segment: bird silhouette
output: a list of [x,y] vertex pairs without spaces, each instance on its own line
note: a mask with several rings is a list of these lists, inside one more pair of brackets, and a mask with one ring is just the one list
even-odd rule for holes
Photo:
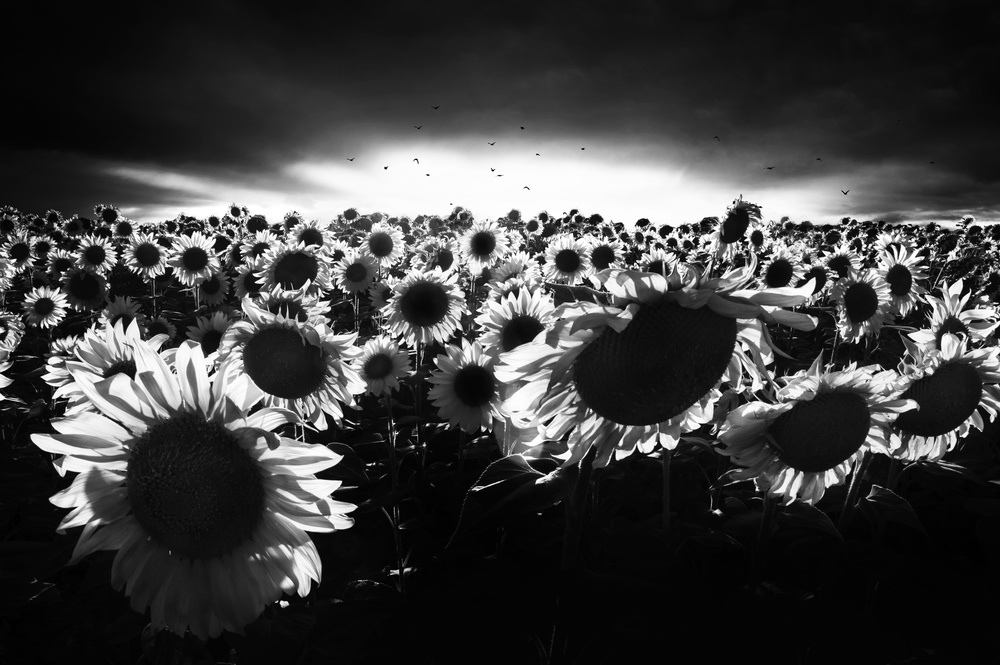
[[721,142],[721,140],[718,135],[716,135],[712,137],[717,141]]
[[536,153],[536,156],[540,156],[540,153]]
[[491,167],[491,172],[495,172],[495,168]]
[[847,195],[850,190],[841,190],[844,195]]
[[503,177],[503,174],[497,174],[496,178],[497,177]]
[[347,158],[347,161],[349,161],[353,162],[355,158]]
[[495,145],[495,141],[493,142],[488,142],[488,144],[492,146]]
[[413,126],[417,129],[419,130],[423,127],[421,126]]
[[523,189],[526,189],[530,191],[530,187],[526,186],[524,186]]
[[770,166],[764,168],[767,170],[771,170],[775,168],[776,167]]
[[437,106],[432,105],[432,109],[436,110],[439,109],[440,105],[435,105]]
[[521,126],[520,129],[523,130],[526,128],[523,126]]
[[418,163],[419,165],[419,160],[418,158],[415,158],[411,161],[414,161]]
[[389,167],[388,166],[384,166],[384,170],[387,170]]
[[432,174],[427,173],[424,175],[429,176]]
[[929,164],[933,164],[935,163],[934,161],[930,161]]
[[585,148],[583,147],[580,148],[581,150],[585,150]]
[[822,161],[821,158],[817,157],[816,160],[817,161]]

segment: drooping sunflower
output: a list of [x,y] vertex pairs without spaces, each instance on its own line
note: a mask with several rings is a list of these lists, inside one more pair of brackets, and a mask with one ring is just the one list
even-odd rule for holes
[[890,306],[890,313],[903,317],[908,315],[927,292],[920,282],[928,279],[928,274],[923,263],[923,257],[905,245],[893,244],[880,254],[878,272],[889,285],[891,301]]
[[47,286],[40,286],[32,289],[25,297],[23,304],[25,318],[28,325],[41,328],[51,328],[59,325],[67,313],[67,298],[62,292]]
[[1000,325],[1000,314],[993,305],[983,302],[970,301],[972,292],[962,295],[964,281],[960,279],[950,286],[946,282],[942,282],[942,298],[926,295],[925,299],[932,307],[928,327],[909,334],[910,339],[927,348],[940,348],[942,336],[948,333],[958,333],[967,336],[968,342],[973,345],[982,344]]
[[463,260],[472,276],[477,278],[483,270],[491,268],[506,255],[510,247],[510,243],[506,230],[493,220],[481,220],[473,223],[471,227],[464,233],[459,243]]
[[502,419],[500,385],[494,376],[493,361],[478,342],[469,342],[463,339],[461,348],[453,344],[446,345],[446,353],[435,357],[434,362],[438,369],[432,372],[427,381],[433,385],[427,394],[431,403],[438,408],[439,415],[447,419],[452,426],[457,426],[470,435],[481,430],[492,431],[494,419]]
[[461,324],[461,318],[465,308],[465,294],[457,285],[457,272],[442,273],[437,271],[425,272],[414,270],[394,286],[392,294],[383,311],[388,328],[394,336],[411,346],[421,343],[425,344],[435,341],[445,344]]
[[308,531],[328,532],[350,527],[353,505],[329,498],[340,482],[315,479],[315,473],[336,465],[342,458],[321,445],[303,443],[276,435],[274,429],[297,421],[290,411],[265,408],[250,414],[247,382],[231,381],[223,374],[208,375],[197,345],[186,341],[176,352],[176,373],[148,344],[135,344],[136,381],[123,372],[95,383],[80,382],[95,411],[52,420],[56,434],[32,434],[32,440],[41,450],[61,456],[53,463],[60,474],[79,472],[68,488],[51,497],[56,506],[73,509],[60,523],[58,531],[83,526],[70,565],[97,550],[118,550],[111,571],[111,585],[126,592],[135,611],[150,609],[152,625],[182,635],[188,630],[202,639],[217,636],[224,630],[239,632],[286,592],[307,596],[313,583],[321,580],[321,562]]
[[869,368],[851,365],[843,370],[824,372],[821,355],[810,368],[785,379],[786,385],[775,393],[777,402],[753,401],[736,408],[720,429],[721,453],[741,467],[734,475],[734,479],[753,479],[760,490],[787,503],[797,500],[814,504],[822,498],[827,488],[841,484],[867,449],[884,454],[889,452],[888,428],[899,413],[916,408],[914,401],[890,397],[893,372],[874,372]]
[[200,346],[203,354],[211,367],[217,358],[218,349],[224,334],[233,321],[225,312],[215,312],[209,316],[200,316],[195,319],[195,325],[187,327],[187,338]]
[[569,234],[563,234],[552,239],[549,243],[545,253],[544,276],[547,280],[571,285],[578,284],[592,273],[587,244]]
[[221,269],[221,264],[215,253],[212,239],[200,231],[196,231],[188,235],[179,235],[171,247],[168,263],[173,269],[173,274],[179,283],[186,287],[191,287],[196,285]]
[[893,455],[906,460],[937,460],[954,448],[959,439],[966,436],[972,427],[982,431],[984,423],[981,411],[985,411],[992,422],[1000,408],[1000,347],[992,346],[967,350],[965,336],[943,332],[938,349],[919,345],[904,338],[907,354],[899,365],[901,377],[896,386],[903,398],[915,400],[920,406],[919,410],[902,414],[896,421],[892,430]]
[[832,288],[830,294],[831,300],[837,304],[838,314],[838,330],[843,340],[856,343],[868,336],[877,336],[883,325],[893,321],[893,316],[890,312],[890,287],[875,270],[869,269],[861,272],[851,272],[848,277],[840,278]]
[[168,255],[165,248],[157,242],[152,233],[146,232],[133,233],[128,247],[124,253],[125,263],[132,272],[140,276],[146,281],[162,275],[166,271]]
[[[805,288],[753,292],[742,290],[753,278],[756,264],[728,272],[722,278],[708,279],[684,264],[676,264],[667,278],[659,274],[618,270],[603,271],[594,277],[611,293],[612,306],[586,302],[566,303],[553,311],[558,322],[544,339],[521,345],[503,356],[495,374],[503,382],[517,388],[504,404],[517,428],[536,427],[539,442],[567,440],[571,453],[566,463],[576,463],[597,446],[595,465],[605,465],[613,454],[622,459],[637,448],[648,454],[658,443],[669,450],[677,446],[681,435],[710,421],[722,381],[742,388],[745,372],[754,373],[765,352],[766,337],[757,318],[771,321],[777,318],[757,301],[774,307],[800,304],[807,296]],[[804,329],[814,328],[816,320],[783,310],[782,323]],[[746,356],[746,348],[758,359]]]
[[409,354],[388,336],[381,335],[368,340],[365,344],[360,355],[353,363],[367,385],[366,393],[376,395],[388,395],[399,389],[399,380],[410,373],[410,365]]
[[339,426],[343,416],[342,404],[353,408],[356,395],[361,394],[366,387],[352,363],[361,353],[355,345],[357,333],[336,335],[323,323],[306,323],[261,309],[247,299],[243,301],[244,319],[230,324],[219,345],[220,371],[248,377],[266,406],[290,409],[319,430],[327,429],[327,415]]

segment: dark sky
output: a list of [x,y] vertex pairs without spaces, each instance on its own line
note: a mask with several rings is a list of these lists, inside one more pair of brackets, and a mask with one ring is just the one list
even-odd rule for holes
[[274,218],[293,210],[324,221],[349,207],[398,215],[441,214],[460,204],[485,219],[519,208],[526,215],[575,209],[630,223],[643,216],[659,223],[679,223],[721,214],[738,195],[763,206],[764,217],[827,222],[842,218],[954,221],[969,213],[982,221],[1000,221],[1000,131],[992,96],[1000,77],[1000,3],[845,0],[838,3],[716,0],[683,3],[613,0],[606,2],[455,2],[259,3],[231,2],[163,3],[155,10],[124,4],[22,2],[5,30],[3,75],[5,129],[0,142],[0,202],[30,212],[91,213],[95,203],[113,203],[139,222],[220,213],[233,201]]

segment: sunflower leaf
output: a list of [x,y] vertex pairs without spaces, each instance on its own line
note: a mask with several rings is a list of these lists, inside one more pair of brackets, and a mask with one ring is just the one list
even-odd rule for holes
[[874,484],[868,496],[863,499],[859,506],[863,514],[879,529],[886,523],[892,522],[906,526],[926,535],[926,530],[908,501],[886,488]]

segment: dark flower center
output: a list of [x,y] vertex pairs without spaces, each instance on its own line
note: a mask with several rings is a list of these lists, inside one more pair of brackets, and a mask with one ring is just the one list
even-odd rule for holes
[[368,275],[368,271],[365,265],[361,263],[354,263],[347,267],[344,274],[347,281],[359,283],[364,281]]
[[111,208],[104,208],[101,213],[102,219],[105,223],[111,223],[115,222],[118,217],[118,213],[115,209]]
[[73,264],[71,259],[64,257],[59,257],[52,261],[51,267],[54,272],[64,272],[70,269]]
[[560,272],[567,273],[574,273],[580,266],[581,261],[579,255],[575,249],[563,249],[556,254],[554,262],[556,267]]
[[658,260],[651,261],[647,267],[646,272],[663,275],[666,276],[667,272],[667,267],[663,260],[657,259]]
[[416,282],[400,298],[400,310],[405,320],[412,325],[426,327],[433,326],[441,322],[449,311],[449,300],[447,292],[441,285],[433,282]]
[[613,248],[607,245],[600,245],[592,250],[590,258],[593,265],[597,270],[603,270],[609,267],[616,259],[615,253]]
[[826,270],[819,266],[815,266],[805,273],[804,277],[796,285],[797,288],[801,287],[808,283],[810,279],[816,279],[812,294],[816,294],[826,285]]
[[527,222],[525,229],[529,232],[534,232],[538,230],[539,224],[537,220],[532,219]]
[[280,398],[297,399],[311,394],[321,387],[327,371],[327,366],[322,349],[306,341],[296,330],[282,327],[264,329],[256,332],[246,344],[243,352],[244,366],[247,374],[262,391]]
[[208,559],[228,554],[252,536],[263,515],[265,495],[262,476],[254,460],[225,427],[195,414],[183,414],[156,423],[132,443],[132,454],[126,470],[127,493],[135,518],[153,540],[172,553],[189,559]]
[[393,251],[394,247],[394,243],[390,234],[382,231],[378,231],[370,235],[368,239],[368,247],[372,255],[378,258],[383,258],[389,256]]
[[621,334],[609,327],[579,355],[573,366],[576,387],[586,405],[602,417],[623,425],[649,425],[663,422],[680,414],[706,394],[721,378],[732,357],[737,331],[736,320],[714,313],[709,308],[688,309],[670,302],[653,305],[643,305]]
[[139,265],[145,268],[155,267],[159,262],[161,257],[161,251],[155,244],[149,243],[143,243],[134,249],[134,256]]
[[370,357],[365,363],[363,369],[364,373],[369,379],[376,380],[383,379],[391,374],[394,366],[391,358],[386,353],[379,353]]
[[762,231],[756,228],[750,235],[750,241],[754,247],[760,247],[764,242],[764,235]]
[[473,255],[480,258],[488,257],[495,249],[497,245],[496,237],[492,231],[480,231],[472,235],[470,242],[470,248]]
[[80,271],[72,276],[67,283],[69,293],[79,300],[85,302],[96,300],[101,294],[101,284],[97,277],[86,271]]
[[872,286],[862,281],[849,286],[844,293],[844,301],[846,313],[851,322],[860,323],[868,320],[875,314],[878,308],[878,297]]
[[864,398],[860,395],[850,392],[817,393],[811,401],[797,401],[791,409],[778,417],[767,429],[783,462],[791,467],[804,472],[822,472],[832,468],[849,458],[864,444],[870,427],[870,414]]
[[941,340],[945,334],[963,334],[967,337],[970,333],[969,328],[958,318],[954,316],[948,316],[939,327],[935,333],[936,348],[941,349]]
[[887,280],[890,286],[891,293],[898,296],[902,296],[907,295],[910,291],[912,283],[912,275],[909,269],[905,265],[899,264],[895,264],[887,271]]
[[957,428],[970,417],[978,406],[982,395],[983,381],[974,367],[962,362],[949,362],[938,367],[933,374],[917,379],[900,397],[904,399],[914,399],[919,405],[919,410],[910,410],[899,415],[895,424],[902,431],[925,437],[941,436]]
[[30,257],[30,248],[26,243],[18,242],[11,246],[8,253],[11,259],[16,262],[24,261]]
[[828,267],[836,272],[840,278],[846,277],[848,274],[851,267],[851,261],[846,255],[842,255],[833,256],[828,263]]
[[509,351],[521,345],[532,341],[535,337],[544,327],[536,318],[530,315],[520,315],[510,320],[504,327],[501,334],[500,346],[502,351]]
[[443,248],[438,251],[436,262],[439,267],[443,270],[448,270],[452,265],[454,261],[454,253],[449,249]]
[[304,252],[293,252],[285,255],[278,259],[274,267],[274,277],[276,282],[286,289],[297,289],[303,287],[307,281],[315,280],[319,272],[319,261],[314,257]]
[[218,275],[213,275],[208,279],[204,280],[199,287],[202,293],[210,296],[219,293],[222,287],[222,283]]
[[130,236],[133,230],[132,225],[127,222],[120,222],[116,227],[115,234],[122,237]]
[[744,208],[737,208],[729,212],[726,219],[723,223],[720,235],[720,240],[725,243],[733,243],[742,238],[745,234],[750,224],[750,216],[748,211]]
[[209,258],[208,254],[203,248],[196,246],[192,246],[183,251],[181,258],[182,266],[187,270],[194,272],[200,271],[207,267],[209,262]]
[[480,407],[489,403],[495,394],[495,380],[491,371],[484,367],[477,364],[470,364],[460,369],[455,376],[454,383],[455,394],[462,403],[471,407]]
[[104,370],[103,375],[104,378],[108,378],[118,374],[125,374],[134,381],[137,369],[136,365],[133,359],[124,359],[116,362]]
[[34,304],[34,311],[41,316],[44,317],[53,312],[56,308],[55,302],[50,297],[39,297]]
[[771,262],[765,274],[765,282],[769,288],[780,288],[788,285],[793,275],[794,269],[790,261],[783,258],[777,258]]
[[170,335],[170,330],[164,322],[158,320],[154,320],[150,322],[146,326],[147,337],[152,337],[159,334],[163,334]]
[[201,349],[206,356],[218,350],[219,345],[223,336],[223,332],[216,329],[210,329],[205,331],[200,342]]
[[324,243],[324,238],[321,231],[312,227],[307,227],[298,234],[298,240],[308,245],[322,246]]
[[240,217],[241,213],[241,209],[235,206],[230,207],[230,215],[237,218]]
[[91,245],[85,249],[83,254],[86,261],[92,265],[99,266],[103,264],[107,256],[106,251],[102,245]]
[[270,243],[262,241],[256,243],[250,248],[249,255],[254,258],[261,256],[270,248]]
[[270,302],[267,306],[268,311],[272,313],[288,319],[294,319],[300,322],[306,322],[308,319],[308,313],[302,305],[298,301],[294,300],[275,300]]

